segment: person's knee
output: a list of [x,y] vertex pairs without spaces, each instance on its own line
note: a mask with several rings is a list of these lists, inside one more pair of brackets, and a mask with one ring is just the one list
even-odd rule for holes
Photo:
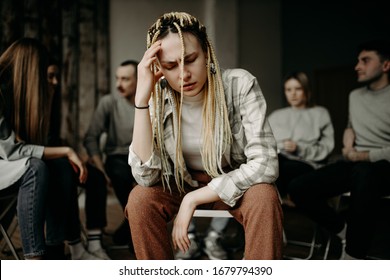
[[69,185],[74,186],[78,185],[78,176],[76,171],[70,162],[67,158],[58,158],[56,159],[46,160],[45,162],[48,167],[50,180],[50,184],[54,184],[59,186],[61,188],[66,187],[64,188],[69,188]]
[[31,172],[32,176],[37,177],[39,176],[40,177],[46,180],[48,176],[49,173],[48,168],[44,161],[40,159],[35,158],[31,158],[30,161],[30,163],[28,169],[29,170],[33,171]]
[[[247,206],[244,207],[243,211],[246,212],[247,217],[247,221],[264,221],[264,219],[271,223],[275,223],[281,226],[281,222],[283,219],[283,212],[281,206],[281,202],[276,187],[270,184],[260,184],[253,186],[249,189],[244,202]],[[247,201],[248,196],[249,194],[249,198]]]
[[154,200],[154,196],[153,192],[150,188],[137,185],[133,189],[129,194],[127,204],[125,208],[125,216],[130,220],[134,219],[138,219],[140,216],[147,215],[147,214],[150,210],[150,202]]
[[352,180],[361,181],[367,181],[371,179],[375,179],[375,166],[373,163],[367,162],[363,162],[356,164],[353,169],[352,176]]
[[306,200],[308,196],[311,196],[311,193],[314,188],[313,187],[315,184],[310,178],[304,175],[303,176],[295,178],[289,183],[288,188],[288,192],[290,196],[290,197],[294,202],[299,203]]
[[[386,162],[379,161],[381,162],[362,162],[355,165],[353,169],[352,178],[352,184],[356,184],[359,185],[364,184],[369,185],[378,184],[384,181],[384,178],[388,178],[388,169],[389,165],[383,165]],[[385,166],[388,168],[383,167]]]
[[352,175],[350,183],[351,185],[351,191],[354,196],[361,196],[363,200],[363,198],[367,196],[371,196],[371,194],[378,194],[380,187],[384,180],[382,179],[387,176],[386,172],[381,171],[377,164],[369,162],[361,162],[354,166]]
[[108,175],[111,179],[126,180],[130,177],[132,177],[131,170],[130,166],[128,165],[127,160],[125,161],[120,158],[112,157],[111,157],[107,159],[105,166],[106,171]]
[[49,161],[54,167],[55,168],[61,168],[63,172],[74,172],[74,170],[70,162],[67,158],[63,157],[55,159]]
[[276,206],[280,205],[280,199],[277,190],[275,186],[270,184],[257,184],[259,185],[252,186],[249,190],[250,192],[254,192],[254,194],[251,194],[253,205],[261,207],[266,206]]
[[275,186],[268,184],[264,184],[266,185],[262,186],[263,194],[263,196],[268,197],[266,198],[273,202],[274,202],[278,201],[279,203],[279,198],[277,190],[275,187]]

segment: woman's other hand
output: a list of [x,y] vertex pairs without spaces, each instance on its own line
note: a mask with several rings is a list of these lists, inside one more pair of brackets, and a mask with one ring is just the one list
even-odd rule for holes
[[293,153],[296,152],[297,148],[297,146],[295,142],[291,140],[285,140],[284,143],[284,150],[289,153]]
[[79,173],[79,179],[80,183],[85,183],[87,179],[88,173],[87,174],[87,169],[85,165],[81,160],[75,151],[71,148],[70,147],[67,153],[67,156],[74,170]]
[[172,232],[172,237],[173,245],[174,249],[179,249],[183,252],[185,252],[189,249],[190,245],[190,241],[188,237],[188,228],[194,212],[196,207],[195,203],[191,200],[191,192],[184,197],[179,209],[178,213],[174,221]]

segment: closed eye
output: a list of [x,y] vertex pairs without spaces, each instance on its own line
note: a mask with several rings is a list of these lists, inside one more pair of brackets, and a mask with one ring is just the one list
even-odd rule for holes
[[177,65],[177,63],[165,63],[161,65],[163,66],[161,67],[163,67],[167,70],[171,70],[175,68]]
[[[165,61],[167,62],[161,62],[161,66],[167,70],[172,70],[177,67],[178,64],[179,63],[171,61],[173,62]],[[187,64],[190,64],[194,62],[195,62],[198,57],[197,53],[193,53],[191,54],[186,56],[184,61],[186,65]]]
[[185,64],[189,64],[194,62],[196,59],[197,58],[191,58],[193,59],[189,59],[185,60]]

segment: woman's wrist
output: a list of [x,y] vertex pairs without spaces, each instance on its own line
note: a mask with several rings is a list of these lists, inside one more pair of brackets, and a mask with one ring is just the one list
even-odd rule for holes
[[72,148],[70,147],[64,147],[64,151],[66,156],[68,157],[72,155],[74,152]]
[[184,196],[184,197],[182,201],[181,205],[187,208],[195,210],[194,209],[199,205],[197,205],[195,200],[194,198],[194,194],[195,193],[191,192]]
[[148,92],[148,90],[142,87],[141,88],[137,88],[135,97],[134,102],[135,106],[138,107],[144,107],[149,106],[150,94],[146,93]]
[[148,109],[149,107],[149,105],[139,105],[135,104],[134,107],[137,109]]

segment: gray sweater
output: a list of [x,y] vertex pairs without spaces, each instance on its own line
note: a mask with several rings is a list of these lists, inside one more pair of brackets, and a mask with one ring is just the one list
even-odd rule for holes
[[[317,106],[315,107],[302,109],[298,109],[290,107],[279,109],[270,114],[269,119],[270,124],[277,142],[278,150],[281,153],[292,159],[301,160],[306,162],[316,167],[320,167],[317,163],[322,161],[328,157],[334,148],[334,131],[330,116],[327,109],[323,107]],[[297,145],[297,150],[294,154],[290,154],[284,150],[283,142],[286,140],[293,140]]]
[[355,148],[359,151],[369,151],[369,159],[373,162],[381,160],[385,160],[390,161],[390,84],[386,87],[377,91],[373,91],[365,87],[356,89],[351,92],[349,98],[349,125],[354,131],[356,136],[355,141]]
[[90,123],[90,125],[84,140],[84,145],[90,157],[97,154],[101,155],[100,142],[100,138],[103,133],[107,133],[107,137],[104,149],[104,153],[107,155],[112,155],[116,154],[123,155],[128,155],[130,143],[132,142],[132,138],[134,122],[134,106],[129,103],[125,98],[116,94],[111,94],[102,97],[97,107]]

